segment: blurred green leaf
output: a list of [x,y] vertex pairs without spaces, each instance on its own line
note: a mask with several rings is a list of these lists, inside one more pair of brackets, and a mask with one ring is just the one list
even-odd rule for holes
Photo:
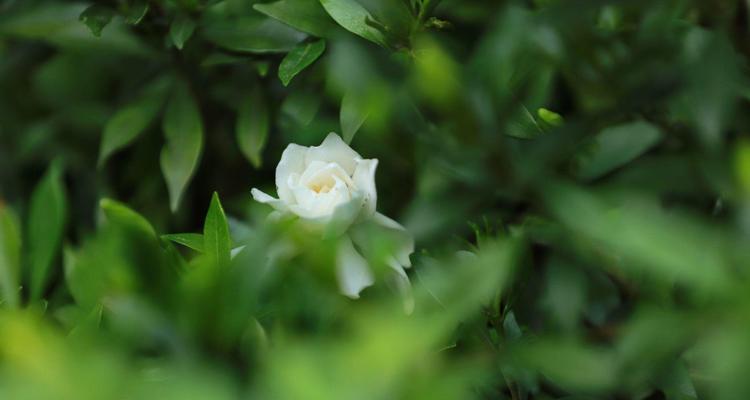
[[45,175],[36,187],[31,198],[27,228],[27,253],[30,293],[31,300],[35,301],[41,298],[49,282],[52,272],[52,267],[59,251],[67,219],[67,203],[63,180],[63,172],[60,163],[56,162],[50,166]]
[[21,264],[21,249],[22,241],[19,223],[15,214],[7,205],[0,203],[0,302],[11,308],[17,308],[20,302],[19,295]]
[[203,124],[199,107],[185,83],[177,85],[168,102],[162,125],[166,141],[161,153],[161,169],[166,181],[169,192],[171,210],[176,211],[185,188],[191,180],[199,161],[203,145]]
[[262,153],[267,141],[269,130],[269,113],[266,102],[257,90],[246,96],[239,106],[236,124],[236,136],[240,149],[247,160],[249,160],[255,168],[259,168],[262,164]]
[[156,232],[149,222],[142,216],[122,203],[109,199],[102,199],[100,202],[100,206],[108,223],[116,224],[129,229],[150,238],[156,238]]
[[367,10],[355,0],[319,0],[328,14],[342,27],[351,32],[375,43],[385,47],[387,46],[387,40],[381,31],[375,28],[367,22],[375,20]]
[[262,13],[278,20],[298,30],[320,37],[326,37],[338,27],[323,8],[319,2],[306,0],[281,0],[271,3],[266,3],[254,4],[253,8]]
[[102,31],[111,21],[114,15],[114,11],[111,8],[100,5],[92,5],[85,9],[81,14],[79,18],[89,29],[94,36],[99,37]]
[[369,111],[366,105],[362,103],[362,98],[352,92],[347,92],[343,97],[339,116],[343,139],[347,143],[351,143],[354,136],[369,116]]
[[613,170],[626,164],[647,151],[661,140],[662,135],[658,128],[653,125],[643,121],[638,121],[605,129],[594,138],[580,158],[578,175],[584,179],[594,179],[604,175]]
[[290,51],[281,62],[278,72],[279,78],[286,87],[294,77],[318,59],[325,50],[325,40],[321,40],[300,44]]
[[180,12],[170,25],[170,36],[174,45],[177,49],[182,50],[183,46],[192,35],[196,27],[196,22],[188,15]]
[[105,126],[101,141],[98,165],[103,165],[110,156],[117,151],[127,146],[140,136],[150,125],[160,110],[164,101],[164,90],[160,87],[159,90],[153,90],[143,95],[131,103],[118,110],[109,120]]
[[202,32],[207,39],[228,50],[241,52],[262,53],[277,53],[290,51],[298,43],[304,39],[306,35],[289,27],[274,19],[268,18],[255,18],[243,17],[232,21],[221,20],[217,21],[211,20],[206,23]]
[[126,23],[133,25],[138,25],[143,19],[148,12],[150,7],[148,0],[131,0],[127,6],[126,11],[124,16]]
[[217,267],[224,267],[228,265],[231,257],[231,241],[226,216],[220,202],[218,194],[214,192],[204,224],[204,229],[203,234],[205,255],[206,253]]
[[205,242],[203,234],[189,233],[179,233],[177,234],[170,234],[162,235],[162,237],[175,243],[180,244],[201,253],[204,252],[204,244]]

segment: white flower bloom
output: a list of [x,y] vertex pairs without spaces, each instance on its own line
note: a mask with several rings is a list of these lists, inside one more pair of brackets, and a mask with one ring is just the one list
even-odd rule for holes
[[[337,275],[342,293],[351,298],[358,298],[360,291],[374,283],[374,278],[366,259],[369,245],[367,232],[377,229],[377,234],[390,238],[394,248],[394,254],[385,262],[394,269],[393,274],[400,291],[409,296],[409,280],[403,269],[411,265],[409,258],[414,249],[413,239],[401,225],[389,218],[376,212],[377,196],[375,181],[375,173],[378,163],[378,159],[364,159],[352,149],[335,133],[330,133],[320,146],[307,147],[291,144],[286,148],[276,169],[276,186],[279,199],[275,198],[255,188],[251,191],[256,201],[266,204],[283,213],[292,213],[311,226],[321,228],[328,234],[341,236],[337,257]],[[358,252],[357,248],[364,252],[364,256]]]

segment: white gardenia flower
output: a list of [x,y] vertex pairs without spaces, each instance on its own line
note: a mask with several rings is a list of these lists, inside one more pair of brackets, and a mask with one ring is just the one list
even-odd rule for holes
[[251,190],[255,200],[271,206],[279,212],[294,214],[311,226],[322,228],[327,233],[341,237],[337,257],[337,275],[342,293],[351,298],[358,298],[360,291],[374,283],[373,274],[365,258],[356,250],[355,245],[367,254],[368,233],[377,228],[379,234],[387,235],[397,244],[395,254],[386,262],[392,267],[396,287],[407,296],[410,289],[409,281],[404,269],[410,267],[409,255],[414,251],[414,239],[401,225],[376,211],[377,195],[375,183],[375,173],[378,163],[378,159],[364,159],[344,142],[336,133],[330,133],[320,146],[306,147],[291,143],[284,151],[276,170],[276,186],[279,199],[275,198],[255,188]]

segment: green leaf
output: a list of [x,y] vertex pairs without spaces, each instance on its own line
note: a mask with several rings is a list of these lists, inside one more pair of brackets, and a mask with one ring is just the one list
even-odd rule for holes
[[305,0],[283,0],[271,3],[256,4],[252,7],[261,13],[278,20],[298,30],[320,37],[327,37],[330,33],[338,28],[331,18],[317,1]]
[[51,268],[59,250],[66,222],[67,207],[61,169],[58,163],[54,163],[48,170],[45,176],[32,193],[27,229],[28,256],[31,300],[36,300],[40,299],[48,283],[51,273]]
[[288,85],[292,79],[304,69],[311,65],[316,60],[317,60],[324,51],[326,46],[325,40],[322,39],[314,42],[300,44],[290,51],[287,55],[281,62],[279,68],[278,75],[284,86]]
[[99,37],[103,29],[111,22],[114,12],[111,8],[100,5],[93,5],[86,8],[80,15],[78,19],[86,25],[94,36]]
[[370,25],[367,21],[374,21],[374,19],[368,11],[355,0],[319,0],[326,11],[340,26],[353,33],[384,47],[387,47],[387,41],[382,32]]
[[175,19],[170,26],[170,36],[174,45],[179,49],[182,50],[183,46],[192,35],[197,24],[188,15],[180,13]]
[[368,111],[366,106],[362,102],[361,98],[352,92],[348,92],[343,96],[340,112],[340,122],[343,138],[346,143],[351,143],[354,136],[368,117]]
[[99,166],[103,165],[110,156],[117,151],[127,146],[146,130],[156,116],[162,105],[163,99],[162,93],[152,93],[141,97],[117,111],[107,123],[103,132],[98,162]]
[[156,233],[153,227],[145,218],[135,211],[123,204],[114,200],[105,198],[100,201],[100,207],[109,223],[130,229],[129,230],[138,232],[149,237],[156,237]]
[[220,267],[228,265],[231,258],[231,242],[227,220],[222,206],[220,202],[218,194],[214,192],[204,224],[204,231],[203,235],[205,252],[214,263]]
[[19,304],[20,269],[21,237],[19,225],[17,218],[11,209],[0,202],[0,301],[12,308],[16,308]]
[[604,175],[613,170],[626,164],[639,156],[658,143],[661,139],[662,135],[658,128],[644,121],[635,122],[608,128],[599,133],[579,157],[578,173],[579,177],[588,180],[597,178]]
[[240,149],[245,157],[250,161],[255,168],[259,168],[262,164],[262,159],[261,154],[266,144],[269,130],[269,114],[266,103],[257,91],[247,97],[242,103],[238,111],[236,126],[236,134]]
[[271,53],[288,52],[298,43],[304,39],[306,35],[287,26],[282,23],[270,18],[257,18],[243,17],[228,21],[223,19],[216,21],[208,21],[202,32],[205,38],[228,50],[241,52],[264,53]]
[[178,208],[181,197],[187,185],[191,180],[199,161],[203,145],[203,125],[199,109],[188,87],[184,83],[177,86],[168,103],[163,120],[163,129],[166,141],[161,153],[161,168],[167,184],[170,198],[170,206],[173,212]]
[[147,0],[134,0],[128,5],[124,15],[126,23],[133,25],[138,25],[146,15],[149,9],[149,4]]
[[162,238],[169,240],[175,243],[180,244],[201,253],[204,252],[204,237],[202,234],[190,233],[180,233],[176,234],[170,234],[162,235]]
[[544,108],[540,108],[537,110],[537,114],[541,120],[553,127],[557,127],[562,125],[564,121],[561,115],[557,113]]

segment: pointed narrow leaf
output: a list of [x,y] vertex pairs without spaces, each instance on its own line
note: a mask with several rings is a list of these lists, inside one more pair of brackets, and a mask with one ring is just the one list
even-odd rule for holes
[[145,95],[132,103],[117,111],[105,126],[100,147],[99,166],[103,165],[112,154],[130,144],[141,134],[145,131],[154,119],[160,108],[163,100],[161,93],[155,94]]
[[170,206],[173,212],[178,208],[182,194],[192,178],[199,161],[203,145],[203,125],[199,109],[191,93],[185,84],[179,84],[169,100],[163,121],[163,130],[166,138],[166,142],[161,153],[161,168],[167,184],[170,198]]
[[170,26],[170,36],[174,45],[179,49],[182,50],[183,46],[192,35],[197,24],[186,14],[179,14],[175,19]]
[[107,220],[107,222],[121,226],[140,233],[149,237],[156,237],[156,232],[148,220],[132,209],[121,203],[111,199],[101,199],[100,206]]
[[367,21],[374,21],[374,19],[368,11],[355,0],[320,0],[321,4],[329,15],[341,26],[347,30],[366,39],[382,46],[386,47],[387,42],[382,32],[370,25]]
[[16,308],[19,304],[20,268],[21,236],[17,218],[10,208],[0,202],[0,302],[12,308]]
[[284,86],[287,86],[294,77],[317,60],[324,51],[326,46],[325,40],[320,40],[309,43],[303,43],[298,45],[288,53],[286,57],[281,62],[279,68],[278,75]]
[[179,233],[175,234],[170,234],[162,235],[162,238],[166,239],[178,244],[185,246],[198,252],[204,252],[204,237],[202,234],[192,233]]
[[368,117],[368,113],[367,108],[356,94],[349,92],[343,96],[340,112],[340,122],[343,138],[346,143],[351,143],[354,136]]
[[314,0],[281,0],[272,3],[256,4],[252,7],[262,13],[270,17],[280,21],[298,30],[320,37],[325,37],[338,28],[336,24],[326,12],[323,8],[320,3]]
[[51,268],[59,250],[66,221],[67,207],[61,169],[56,162],[50,168],[32,195],[28,220],[28,224],[26,230],[28,234],[27,242],[31,299],[36,300],[40,299],[48,283],[51,273]]
[[218,194],[214,192],[204,224],[204,250],[214,264],[220,267],[228,265],[231,258],[231,242],[227,220],[222,206],[219,199]]
[[261,153],[265,146],[269,130],[269,113],[265,102],[260,94],[256,91],[246,98],[239,107],[236,125],[236,134],[240,149],[245,157],[250,161],[255,168],[259,168],[262,163]]

